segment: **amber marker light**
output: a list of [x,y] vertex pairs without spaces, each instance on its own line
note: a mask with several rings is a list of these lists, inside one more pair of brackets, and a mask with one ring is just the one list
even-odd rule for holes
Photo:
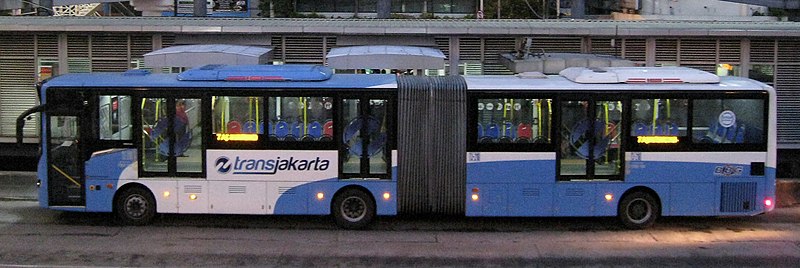
[[472,191],[471,199],[474,201],[478,201],[479,199],[479,194],[478,196],[479,190],[478,188],[473,188]]
[[198,198],[196,194],[191,194],[190,196],[189,194],[189,199],[192,200],[196,200]]
[[674,144],[679,142],[679,140],[677,136],[638,136],[637,139],[637,143],[652,144]]
[[170,192],[168,191],[164,191],[163,193],[163,197],[166,198],[168,198],[170,196]]
[[383,192],[383,199],[388,201],[391,197],[390,193],[389,192],[385,192],[384,194]]
[[316,194],[316,198],[319,200],[323,200],[324,198],[324,194],[323,192],[319,192]]
[[613,195],[611,194],[605,194],[605,196],[604,197],[607,202],[609,202],[613,200]]
[[258,134],[238,133],[217,133],[216,136],[216,140],[218,141],[222,141],[226,142],[231,141],[258,141],[259,137]]

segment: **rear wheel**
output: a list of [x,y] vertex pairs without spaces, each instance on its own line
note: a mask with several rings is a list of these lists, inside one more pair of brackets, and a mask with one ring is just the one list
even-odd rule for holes
[[355,189],[347,189],[336,196],[333,203],[333,216],[336,223],[339,226],[346,229],[363,229],[371,223],[375,215],[375,205],[374,203],[368,194],[361,190]]
[[620,202],[618,210],[618,216],[625,227],[631,229],[643,229],[652,226],[660,213],[660,204],[657,202],[655,197],[648,193],[644,192],[633,192],[633,193],[626,195]]
[[156,213],[156,203],[152,194],[148,191],[139,187],[133,187],[125,190],[121,193],[116,200],[114,208],[117,216],[122,223],[126,225],[145,225],[151,223]]

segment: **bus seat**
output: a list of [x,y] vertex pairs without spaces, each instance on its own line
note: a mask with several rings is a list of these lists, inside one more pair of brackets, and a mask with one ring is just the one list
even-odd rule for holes
[[239,122],[235,120],[234,120],[227,122],[227,129],[226,133],[242,133],[242,124]]
[[678,125],[672,122],[667,122],[666,124],[665,122],[666,131],[665,135],[674,136],[680,135],[679,134],[679,129]]
[[738,129],[734,139],[733,142],[739,144],[744,143],[745,132],[746,130],[745,124],[741,124]]
[[[259,132],[260,134],[267,133],[266,131],[265,133],[265,129],[264,127],[265,125],[263,121],[262,120],[259,124]],[[271,123],[270,122],[269,127],[271,127]]]
[[501,137],[505,137],[513,140],[516,136],[516,129],[512,122],[508,121],[507,121],[503,123],[503,129]]
[[299,138],[303,136],[304,125],[303,123],[298,121],[290,124],[291,126],[291,133],[289,134],[295,138]]
[[323,126],[323,135],[321,139],[319,140],[331,140],[333,136],[333,121],[331,120],[327,120]]
[[477,136],[479,139],[483,137],[484,135],[484,128],[482,124],[481,123],[477,123]]
[[484,131],[484,137],[487,137],[493,140],[498,139],[500,135],[500,129],[498,125],[494,123],[490,123],[486,128]]
[[633,136],[645,136],[649,134],[648,126],[643,122],[639,121],[635,122],[634,121],[632,128],[632,132]]
[[257,133],[258,130],[256,122],[251,120],[249,120],[245,122],[242,127],[242,133]]
[[522,139],[531,140],[533,133],[531,125],[527,123],[520,123],[517,127],[517,131],[516,136],[517,134],[517,139]]
[[323,126],[317,121],[313,121],[308,125],[307,136],[308,136],[313,139],[316,140],[322,137],[323,133]]
[[288,135],[290,131],[290,127],[288,123],[284,121],[281,120],[276,122],[274,131],[275,135],[278,139],[283,139]]
[[735,123],[731,126],[726,128],[726,132],[724,138],[724,142],[727,143],[733,143],[737,133],[738,129],[737,125]]

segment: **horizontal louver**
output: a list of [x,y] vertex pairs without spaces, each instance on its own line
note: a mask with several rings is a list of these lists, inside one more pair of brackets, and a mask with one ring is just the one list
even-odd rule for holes
[[622,43],[621,39],[591,39],[591,53],[596,54],[619,56],[621,56],[621,51],[622,51],[621,47]]
[[720,39],[719,42],[719,63],[734,63],[738,64],[740,62],[741,54],[741,40],[724,39]]
[[541,52],[542,50],[546,53],[581,53],[581,45],[582,39],[579,37],[536,37],[532,40],[533,44],[534,52]]
[[768,40],[751,40],[750,47],[750,58],[751,62],[766,63],[770,63],[774,62],[775,54],[775,40]]
[[707,63],[716,63],[716,48],[717,44],[715,39],[682,39],[680,45],[681,65],[686,65],[683,63],[696,63],[700,64]]
[[778,117],[777,123],[778,131],[778,144],[800,144],[800,109],[800,65],[779,65],[777,69],[777,79],[776,86],[778,98],[778,103],[777,107]]
[[[0,135],[12,138],[15,134],[16,118],[26,110],[37,105],[37,95],[35,91],[35,63],[32,56],[26,59],[14,58],[10,58],[6,56],[0,56]],[[37,136],[38,117],[33,115],[34,120],[26,123],[24,130],[25,136]],[[4,46],[0,43],[0,47]]]
[[656,39],[656,49],[655,58],[657,62],[678,62],[678,40],[672,39]]
[[58,39],[57,35],[40,34],[36,36],[37,46],[37,52],[39,57],[43,57],[56,58],[58,57]]
[[131,58],[142,58],[144,54],[151,52],[153,51],[152,37],[145,35],[130,35],[130,44]]
[[128,39],[127,35],[97,35],[92,37],[91,48],[92,56],[91,60],[92,64],[91,70],[95,72],[118,72],[127,70],[130,64],[128,57]]
[[89,36],[85,35],[69,35],[67,38],[67,45],[68,49],[67,53],[68,57],[72,57],[87,58],[89,57]]
[[459,57],[461,61],[481,61],[481,38],[460,38],[459,43]]
[[443,37],[445,38],[440,37],[436,37],[438,38],[435,38],[435,42],[438,49],[441,50],[445,57],[449,59],[450,57],[449,42],[449,38]]
[[638,62],[642,63],[646,61],[646,39],[624,39],[623,42],[624,51],[622,57],[629,60]]
[[779,63],[796,63],[800,62],[800,41],[796,40],[780,40],[778,44],[778,53],[777,58]]
[[283,51],[285,58],[285,63],[295,63],[318,64],[323,64],[324,51],[322,50],[323,44],[323,37],[307,36],[287,36],[285,39],[285,47],[283,47]]

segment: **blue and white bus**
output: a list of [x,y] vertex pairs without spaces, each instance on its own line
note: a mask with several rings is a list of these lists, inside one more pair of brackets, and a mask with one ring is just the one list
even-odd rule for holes
[[176,74],[153,74],[138,69],[122,73],[67,74],[50,79],[39,89],[41,105],[32,108],[18,118],[18,138],[26,116],[41,112],[41,158],[38,165],[40,206],[57,210],[114,213],[126,224],[149,224],[158,213],[329,215],[343,228],[365,228],[376,216],[406,214],[441,214],[481,216],[617,216],[627,228],[646,228],[661,216],[706,216],[757,215],[775,208],[776,92],[765,84],[744,78],[724,77],[682,67],[568,68],[557,75],[523,74],[512,76],[462,76],[434,77],[380,75],[334,74],[328,67],[305,65],[220,66],[208,65]]

